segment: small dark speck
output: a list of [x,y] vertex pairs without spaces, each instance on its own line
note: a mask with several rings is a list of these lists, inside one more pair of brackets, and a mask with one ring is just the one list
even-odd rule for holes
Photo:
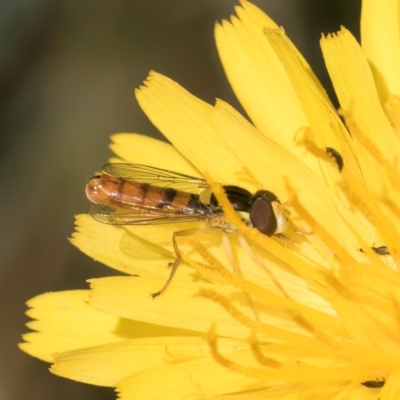
[[389,255],[390,253],[387,247],[385,246],[380,246],[378,247],[371,247],[372,250],[376,253],[380,255]]
[[367,381],[360,383],[363,385],[369,388],[379,388],[383,387],[385,383],[385,379],[380,380],[382,381],[377,380],[375,381]]
[[[390,255],[390,253],[387,247],[385,246],[380,246],[376,247],[372,246],[371,248],[376,254],[381,255]],[[365,252],[361,249],[360,250],[361,252]]]
[[341,172],[344,166],[344,163],[342,155],[339,152],[332,148],[328,147],[326,148],[326,152],[330,154],[335,160],[337,164],[339,171],[340,172]]

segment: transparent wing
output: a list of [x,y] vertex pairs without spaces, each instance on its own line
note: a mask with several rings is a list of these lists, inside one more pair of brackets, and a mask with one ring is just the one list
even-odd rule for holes
[[120,225],[143,225],[169,223],[180,222],[190,222],[204,220],[208,219],[210,216],[203,212],[195,212],[188,214],[172,212],[167,210],[142,207],[138,206],[134,208],[125,208],[115,207],[105,204],[94,204],[90,210],[90,215],[96,220],[105,224]]
[[117,163],[113,164],[106,164],[102,166],[102,169],[105,173],[121,179],[154,185],[160,187],[168,187],[188,192],[197,193],[201,190],[210,187],[204,179],[195,177],[175,172],[139,164]]

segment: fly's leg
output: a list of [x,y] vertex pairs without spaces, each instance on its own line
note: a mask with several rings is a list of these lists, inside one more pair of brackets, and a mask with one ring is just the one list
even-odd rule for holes
[[239,271],[238,270],[237,264],[235,261],[235,257],[233,253],[232,248],[227,235],[225,232],[223,232],[222,237],[222,241],[225,252],[226,255],[229,262],[233,269],[234,274],[235,273]]
[[262,259],[255,254],[248,243],[245,239],[245,238],[239,235],[239,243],[240,243],[242,247],[257,264],[267,273],[271,280],[286,298],[290,298],[289,296],[282,286],[272,273],[267,267],[262,260]]
[[150,294],[152,298],[158,297],[160,295],[167,289],[173,278],[182,259],[181,253],[180,253],[176,239],[178,237],[184,237],[191,236],[195,234],[201,232],[205,231],[202,229],[189,229],[187,230],[179,231],[173,233],[172,244],[173,242],[173,247],[176,257],[175,261],[172,263],[171,270],[170,274],[166,282],[162,288],[158,291]]

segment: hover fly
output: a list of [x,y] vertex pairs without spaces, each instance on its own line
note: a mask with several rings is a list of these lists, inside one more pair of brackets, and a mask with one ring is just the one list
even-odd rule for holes
[[[102,167],[102,173],[89,179],[86,186],[86,195],[94,204],[90,210],[90,215],[96,220],[105,224],[124,225],[143,225],[181,222],[208,221],[212,227],[220,228],[226,232],[233,232],[237,229],[224,217],[224,211],[211,191],[210,187],[204,179],[145,165],[121,163],[107,164]],[[281,234],[286,229],[287,219],[279,210],[280,203],[275,194],[266,190],[257,191],[254,195],[245,189],[232,185],[222,185],[228,199],[235,210],[243,216],[246,223],[268,236]],[[181,256],[176,241],[177,236],[182,235],[181,232],[175,232],[172,238],[176,259],[173,264],[169,278],[162,289],[152,294],[153,298],[159,295],[168,287],[181,260]]]

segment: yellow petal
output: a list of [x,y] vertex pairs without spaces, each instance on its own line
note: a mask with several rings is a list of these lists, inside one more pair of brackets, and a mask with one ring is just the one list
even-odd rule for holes
[[[300,56],[294,46],[285,34],[282,28],[274,30],[268,29],[263,32],[284,66],[287,74],[295,91],[308,122],[310,129],[309,134],[313,142],[322,149],[333,148],[343,155],[345,162],[345,166],[353,171],[357,169],[348,144],[349,136],[347,131],[337,114],[334,108],[318,80]],[[319,174],[325,179],[330,186],[334,187],[331,181],[332,177],[332,172],[326,169],[326,163],[321,163],[319,168],[313,168],[314,173]],[[357,178],[362,177],[358,172]]]
[[54,353],[61,352],[86,346],[120,341],[123,337],[118,328],[120,321],[118,317],[101,312],[90,307],[84,302],[88,295],[88,291],[82,290],[51,293],[40,295],[28,301],[28,308],[27,315],[36,320],[28,322],[27,327],[38,332],[23,334],[24,343],[20,343],[19,347],[26,352],[45,361],[52,361]]
[[[200,360],[195,360],[173,365],[148,370],[137,374],[118,383],[117,390],[121,399],[126,400],[134,399],[153,400],[161,399],[166,400],[170,399],[173,400],[186,398],[203,399],[226,393],[255,390],[265,387],[267,383],[261,382],[258,378],[247,377],[243,375],[229,370],[218,364],[212,358],[207,358]],[[239,351],[236,360],[244,363],[249,361],[254,363],[254,356],[247,351],[242,355]]]
[[[380,103],[372,74],[364,54],[354,37],[347,30],[343,29],[338,34],[321,39],[321,44],[326,64],[342,108],[350,114],[358,128],[352,132],[353,138],[350,144],[359,164],[368,189],[379,200],[383,195],[386,199],[386,203],[400,204],[400,193],[394,189],[399,176],[389,165],[396,165],[400,148],[400,142],[385,114]],[[384,209],[390,219],[395,219],[400,222],[399,217],[392,207],[388,207]],[[368,151],[363,144],[366,140],[370,142]]]
[[[361,48],[350,32],[343,28],[339,33],[321,38],[321,46],[326,64],[342,108],[352,113],[359,127],[367,138],[372,141],[391,163],[395,162],[400,150],[400,143],[384,113],[377,94],[376,88],[369,65]],[[363,172],[372,174],[373,170],[367,170],[362,164]],[[361,149],[355,148],[356,155]],[[362,162],[360,155],[357,161]],[[353,145],[357,146],[357,142],[353,141]]]
[[301,108],[290,81],[287,76],[284,67],[263,34],[263,27],[277,28],[276,24],[265,14],[249,2],[243,2],[243,8],[236,7],[239,18],[233,17],[231,22],[225,21],[215,26],[215,36],[219,55],[230,83],[245,110],[260,131],[289,150],[294,152],[312,167],[317,167],[317,160],[309,154],[304,158],[304,150],[295,145],[294,138],[299,128],[307,125],[307,121]]
[[[82,382],[102,386],[116,386],[118,382],[135,374],[156,368],[199,359],[210,358],[210,351],[209,344],[201,337],[186,336],[159,337],[128,340],[122,342],[84,348],[59,354],[55,357],[55,363],[51,368],[51,372],[57,375]],[[224,339],[219,342],[219,350],[223,353],[249,346],[230,339]]]
[[138,164],[149,165],[159,168],[178,172],[192,176],[201,177],[198,170],[171,145],[162,141],[143,135],[128,133],[120,133],[111,136],[112,143],[110,147],[115,154],[126,162]]
[[[165,277],[168,263],[173,261],[174,257],[173,253],[155,244],[157,241],[157,228],[150,226],[146,227],[153,235],[154,241],[148,242],[131,233],[123,227],[119,226],[102,224],[96,221],[91,217],[87,215],[81,215],[76,217],[76,232],[72,235],[71,242],[83,252],[96,260],[122,272],[133,275],[138,274],[151,277]],[[170,235],[168,239],[171,248],[172,246],[172,240]]]
[[[172,366],[149,370],[133,376],[119,383],[117,388],[121,398],[126,400],[135,398],[156,399],[199,398],[211,398],[228,393],[249,394],[259,393],[258,398],[283,398],[281,397],[273,397],[274,389],[268,394],[263,395],[261,389],[281,384],[287,380],[293,382],[311,382],[317,386],[319,381],[323,381],[325,385],[332,385],[332,376],[340,376],[343,380],[350,376],[359,377],[365,374],[366,369],[355,364],[344,367],[338,367],[328,368],[316,376],[322,369],[305,363],[288,364],[286,368],[263,368],[255,361],[254,352],[247,350],[233,351],[223,355],[218,347],[218,354],[213,356],[218,358],[224,365],[217,364],[212,360],[197,360]],[[295,393],[304,394],[302,389],[295,386]],[[155,380],[160,384],[155,386],[149,383]],[[289,387],[285,390],[290,393]]]
[[389,95],[394,94],[400,95],[400,89],[399,72],[400,68],[399,13],[400,13],[398,0],[384,0],[380,1],[372,0],[362,0],[361,28],[361,33],[362,49],[370,65],[375,80],[381,103],[385,103],[388,99]]
[[398,366],[395,371],[394,371],[386,382],[381,392],[382,396],[382,399],[395,399],[399,398],[400,394],[399,379],[400,381],[400,369]]
[[[202,223],[176,223],[157,225],[120,226],[101,224],[88,215],[78,215],[76,219],[76,231],[72,234],[71,243],[95,260],[124,273],[132,275],[139,275],[145,277],[158,278],[165,281],[170,274],[169,264],[177,258],[173,247],[173,233],[190,229],[202,229]],[[184,280],[193,280],[194,271],[182,262],[179,268],[179,279]],[[204,237],[220,246],[216,249],[218,256],[225,257],[226,253],[221,243],[213,234],[208,234],[205,230]],[[192,246],[188,247],[179,237],[178,242],[180,251],[190,250]],[[218,231],[213,233],[218,235]]]
[[[174,279],[168,289],[158,298],[152,299],[150,294],[161,288],[164,282],[159,280],[135,277],[115,277],[92,280],[92,291],[89,302],[92,307],[123,318],[134,319],[149,323],[157,324],[200,332],[206,331],[212,323],[218,322],[218,331],[221,335],[237,338],[247,337],[249,328],[256,324],[260,330],[266,333],[269,337],[274,336],[298,342],[309,342],[306,332],[293,321],[292,312],[306,314],[311,319],[333,332],[337,330],[335,318],[323,312],[314,310],[277,295],[270,294],[256,285],[247,284],[246,288],[260,300],[250,300],[246,293],[229,286],[208,284],[202,281],[194,282],[183,282],[179,279]],[[254,307],[257,307],[257,319],[268,325],[259,325],[254,319]],[[283,310],[278,308],[284,306]]]
[[[215,286],[201,282],[185,282],[178,279],[174,279],[168,289],[158,298],[153,299],[150,294],[162,288],[166,280],[135,277],[114,277],[91,280],[92,292],[90,296],[89,305],[104,312],[119,316],[123,318],[139,320],[145,322],[201,332],[205,332],[212,322],[218,322],[219,331],[224,335],[231,337],[242,337],[247,334],[247,329],[227,313],[218,305],[206,299],[195,296],[201,288]],[[240,294],[230,287],[218,286],[219,290],[226,295],[235,297]],[[251,306],[248,302],[246,296],[243,295],[243,299],[238,298],[238,302],[242,301],[245,313],[252,313]]]
[[207,171],[215,181],[228,184],[238,182],[236,174],[241,171],[242,167],[235,154],[227,151],[225,143],[219,137],[214,128],[208,119],[212,107],[189,93],[176,83],[162,75],[152,72],[143,86],[136,90],[136,97],[141,107],[155,126],[168,138],[177,150],[193,163],[196,168],[202,172]]

